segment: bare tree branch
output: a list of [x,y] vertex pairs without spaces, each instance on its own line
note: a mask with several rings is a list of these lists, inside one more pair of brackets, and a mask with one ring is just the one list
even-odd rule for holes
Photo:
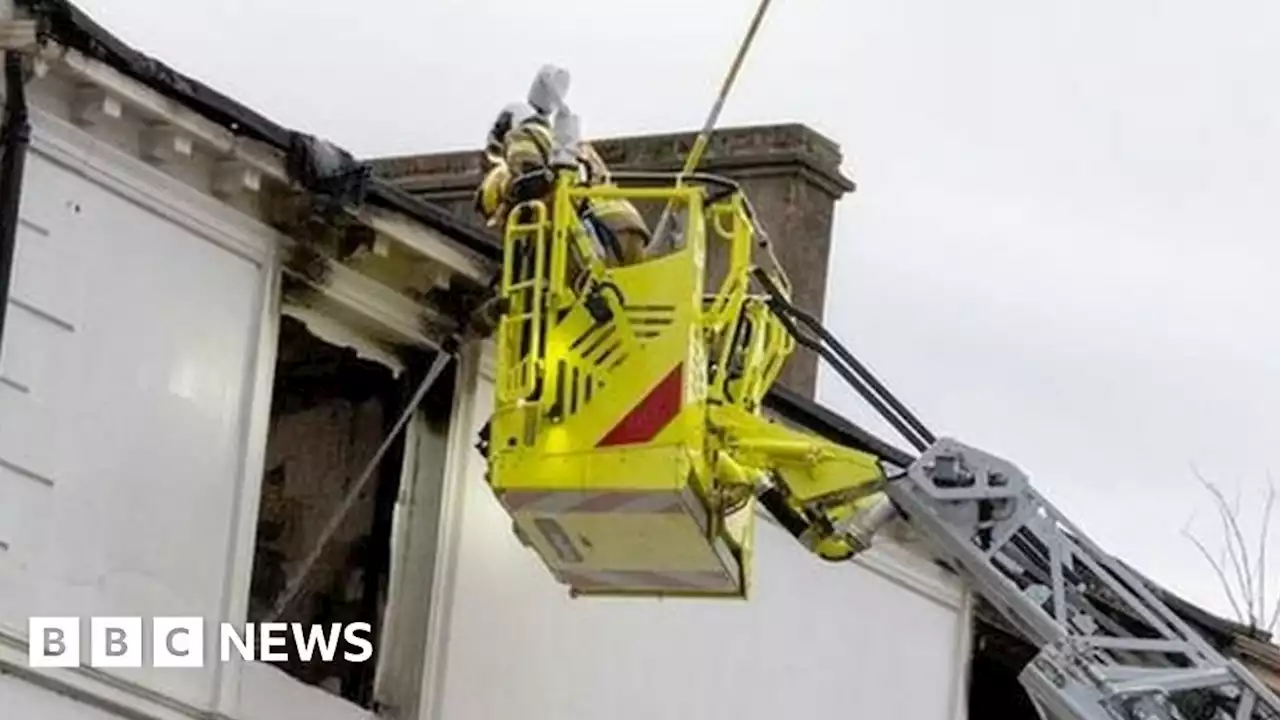
[[[1267,615],[1266,579],[1268,574],[1266,563],[1267,540],[1272,512],[1276,497],[1276,489],[1268,472],[1268,489],[1263,511],[1262,528],[1260,534],[1257,569],[1255,575],[1258,581],[1259,588],[1257,598],[1257,618],[1260,623]],[[1265,629],[1270,633],[1270,624]]]
[[[1265,629],[1269,632],[1274,632],[1277,622],[1280,622],[1280,596],[1278,596],[1275,603],[1268,622]],[[1270,469],[1266,474],[1270,494],[1274,495],[1275,491],[1273,478]],[[1268,512],[1267,523],[1270,519],[1270,512]],[[1264,524],[1264,535],[1266,531],[1266,527]]]
[[[1191,533],[1188,527],[1183,527],[1182,534],[1200,551],[1217,575],[1238,620],[1244,621],[1244,617],[1236,600],[1224,569],[1223,565],[1215,561],[1202,542]],[[1277,609],[1280,610],[1280,604]]]
[[1220,488],[1203,477],[1197,468],[1193,465],[1192,472],[1201,483],[1214,497],[1222,525],[1227,550],[1241,594],[1247,603],[1247,616],[1241,620],[1256,625],[1252,604],[1254,596],[1253,589],[1252,568],[1249,563],[1246,545],[1236,517]]

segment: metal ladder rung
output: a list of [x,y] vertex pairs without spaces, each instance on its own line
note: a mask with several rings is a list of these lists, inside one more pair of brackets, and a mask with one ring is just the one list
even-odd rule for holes
[[532,280],[520,281],[507,286],[507,292],[529,289],[538,289],[545,283],[539,279],[537,280]]

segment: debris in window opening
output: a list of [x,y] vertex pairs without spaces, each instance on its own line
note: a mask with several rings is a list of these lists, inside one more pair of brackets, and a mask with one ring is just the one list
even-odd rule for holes
[[[399,413],[405,378],[397,379],[388,367],[358,357],[353,349],[333,346],[312,335],[300,321],[286,316],[282,320],[251,586],[249,622],[263,622],[302,560],[312,552],[316,540],[353,481],[378,448]],[[279,621],[328,626],[332,623],[369,622],[376,637],[381,626],[388,580],[392,509],[398,492],[403,458],[403,442],[395,443],[385,457],[379,472],[363,493],[311,571],[300,593]],[[340,652],[333,662],[302,662],[290,645],[290,659],[276,665],[299,680],[329,690],[366,707],[371,706],[377,644],[371,662],[359,664],[344,663]]]

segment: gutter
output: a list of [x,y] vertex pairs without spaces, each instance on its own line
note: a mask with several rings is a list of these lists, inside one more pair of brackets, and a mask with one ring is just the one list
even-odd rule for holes
[[21,201],[21,193],[26,154],[30,140],[31,130],[25,94],[22,54],[8,50],[4,55],[4,73],[5,101],[3,126],[0,130],[0,144],[3,154],[0,160],[0,348],[3,348],[5,321],[10,296]]
[[[284,127],[202,83],[131,47],[101,26],[68,0],[16,0],[16,5],[25,9],[40,22],[41,34],[97,60],[234,133],[263,143],[288,155],[296,137],[303,134]],[[488,260],[497,261],[501,254],[497,239],[483,229],[462,223],[445,210],[405,192],[384,179],[373,177],[367,183],[367,199],[371,205],[402,213],[457,242],[460,246]]]

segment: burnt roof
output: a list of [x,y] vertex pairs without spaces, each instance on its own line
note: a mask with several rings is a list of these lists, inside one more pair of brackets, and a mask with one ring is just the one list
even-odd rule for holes
[[[15,4],[29,12],[39,23],[41,34],[110,66],[129,77],[237,134],[259,141],[287,153],[296,131],[286,128],[197,80],[133,48],[108,31],[68,0],[16,0]],[[375,177],[369,181],[367,200],[373,204],[402,213],[439,232],[463,247],[491,260],[499,259],[500,248],[496,238],[480,229],[460,222],[443,209],[413,196],[389,182]]]

